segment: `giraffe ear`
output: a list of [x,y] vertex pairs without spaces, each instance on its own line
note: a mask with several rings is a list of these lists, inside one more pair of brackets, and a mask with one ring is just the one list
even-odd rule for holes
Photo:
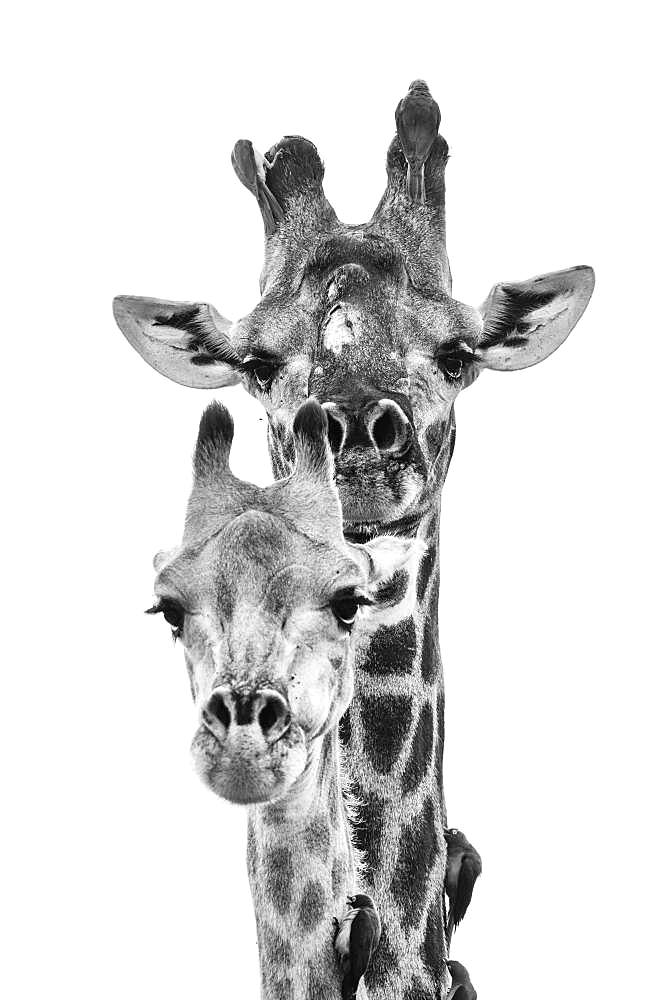
[[374,603],[367,608],[367,614],[369,625],[374,628],[380,625],[391,625],[410,615],[415,610],[416,596],[416,583],[419,567],[427,546],[422,541],[415,539],[407,539],[389,535],[380,536],[361,546],[370,562],[368,592]]
[[584,312],[594,288],[594,272],[589,266],[579,266],[567,270],[549,273],[520,283],[501,283],[493,288],[481,309],[483,320],[482,336],[475,353],[476,361],[484,367],[499,370],[514,370],[529,367],[545,359],[564,342]]
[[216,388],[232,385],[240,381],[242,369],[242,361],[235,352],[228,335],[233,324],[221,316],[212,306],[202,303],[183,302],[121,295],[113,300],[114,317],[120,329],[131,344],[151,367],[177,383],[196,388]]

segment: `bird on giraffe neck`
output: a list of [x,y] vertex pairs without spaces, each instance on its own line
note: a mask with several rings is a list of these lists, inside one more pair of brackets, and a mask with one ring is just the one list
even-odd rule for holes
[[342,990],[343,1000],[355,1000],[360,981],[366,972],[372,957],[378,946],[381,935],[381,922],[373,899],[365,894],[358,894],[347,898],[351,908],[340,922],[335,919],[336,934],[334,946],[344,971]]
[[482,871],[482,863],[480,855],[461,830],[454,828],[445,829],[445,839],[447,846],[447,855],[445,889],[448,900],[448,917],[446,933],[449,948],[453,932],[463,920],[471,900],[475,884]]

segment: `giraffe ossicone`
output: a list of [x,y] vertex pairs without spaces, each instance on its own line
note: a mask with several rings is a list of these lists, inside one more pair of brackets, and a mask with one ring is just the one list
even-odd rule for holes
[[[347,784],[340,767],[338,723],[352,696],[354,648],[360,638],[411,610],[422,547],[418,541],[382,536],[362,545],[345,542],[324,413],[315,401],[303,405],[295,418],[295,461],[291,476],[264,489],[236,479],[228,467],[234,424],[222,404],[213,403],[202,416],[194,458],[194,478],[181,545],[156,557],[155,613],[162,613],[183,645],[198,722],[191,748],[199,775],[216,794],[249,807],[248,867],[256,913],[264,1000],[339,999],[342,975],[333,947],[332,918],[346,915],[346,897],[357,890],[363,877],[350,833],[345,797]],[[400,591],[387,584],[398,573],[406,574],[410,583]]]

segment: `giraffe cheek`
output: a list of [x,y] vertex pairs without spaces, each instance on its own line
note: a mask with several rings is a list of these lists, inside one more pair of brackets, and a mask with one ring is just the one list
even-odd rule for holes
[[321,665],[317,666],[311,661],[308,666],[308,670],[293,673],[293,678],[289,686],[289,702],[293,719],[304,731],[307,736],[313,734],[322,728],[330,713],[334,694],[331,680]]

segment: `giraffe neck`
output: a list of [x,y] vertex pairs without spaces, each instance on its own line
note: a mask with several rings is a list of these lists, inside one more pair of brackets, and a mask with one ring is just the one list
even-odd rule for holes
[[302,777],[284,800],[273,804],[252,807],[249,812],[247,862],[256,918],[262,982],[262,1000],[340,1000],[342,979],[333,945],[334,935],[333,917],[341,918],[348,908],[346,896],[354,892],[356,884],[356,860],[350,837],[340,772],[338,734],[334,731],[323,738],[319,757],[314,752]]
[[428,545],[420,572],[415,613],[393,627],[380,629],[358,652],[355,665],[355,691],[351,707],[340,725],[347,770],[353,778],[351,790],[359,801],[358,846],[363,850],[368,868],[369,893],[374,897],[383,925],[383,938],[365,978],[370,1000],[441,1000],[447,985],[443,903],[446,856],[444,829],[446,821],[442,782],[444,691],[438,638],[439,542],[440,499],[436,501],[417,527],[416,535]]

